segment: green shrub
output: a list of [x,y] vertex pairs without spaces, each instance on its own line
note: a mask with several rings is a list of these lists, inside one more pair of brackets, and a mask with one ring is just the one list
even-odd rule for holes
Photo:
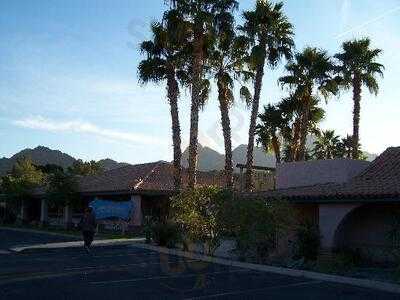
[[181,240],[181,235],[178,226],[174,223],[170,222],[160,223],[162,222],[158,223],[157,223],[152,226],[152,231],[151,235],[153,240],[157,245],[170,248],[174,248]]
[[213,254],[220,244],[220,240],[225,231],[222,215],[223,209],[226,202],[232,201],[232,193],[213,186],[201,187],[184,191],[172,198],[171,205],[171,215],[174,221],[181,227],[186,243],[190,242],[203,243],[207,248],[209,254]]
[[351,249],[342,249],[335,253],[334,254],[331,260],[323,262],[318,262],[317,270],[327,273],[340,274],[345,274],[351,271],[356,267],[360,266],[361,262],[361,256],[359,251]]
[[293,210],[287,202],[275,200],[269,201],[260,199],[250,200],[237,198],[229,203],[226,203],[223,211],[225,227],[232,235],[236,241],[238,253],[241,259],[254,260],[260,262],[264,262],[276,247],[278,238],[283,237],[292,226],[294,221],[294,217]]
[[220,244],[222,238],[231,238],[235,240],[239,256],[248,260],[264,261],[276,247],[278,237],[285,235],[294,223],[294,212],[291,206],[285,201],[257,199],[249,200],[234,196],[231,192],[215,187],[201,187],[191,190],[187,190],[172,198],[171,205],[171,218],[178,224],[183,234],[183,243],[201,243],[208,248],[208,253],[213,254]]
[[153,233],[153,227],[154,223],[151,217],[152,216],[146,216],[144,217],[143,228],[143,234],[145,235],[146,243],[150,243],[152,239]]
[[313,261],[317,259],[320,247],[320,243],[321,237],[318,225],[317,225],[310,221],[306,221],[297,227],[296,235],[296,239],[294,247],[294,259],[303,259],[306,261]]
[[337,265],[339,269],[348,270],[352,269],[361,265],[362,259],[359,249],[357,249],[345,248],[340,250],[336,253],[334,257]]

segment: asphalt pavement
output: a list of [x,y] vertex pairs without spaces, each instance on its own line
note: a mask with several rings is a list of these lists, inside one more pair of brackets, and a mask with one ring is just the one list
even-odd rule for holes
[[15,229],[6,229],[0,227],[0,250],[4,251],[13,247],[31,245],[36,244],[40,244],[60,242],[67,242],[72,241],[79,240],[79,238],[62,236],[53,234],[39,233],[35,233],[31,231],[27,230],[28,231],[22,231],[18,229],[14,230]]
[[[120,246],[94,247],[89,256],[80,248],[51,249],[43,250],[29,250],[19,253],[0,254],[0,299],[119,299],[267,299],[399,299],[400,295],[387,293],[370,289],[359,288],[347,285],[330,283],[238,268],[199,261],[137,248],[130,245]],[[12,239],[18,242],[16,236],[7,239],[7,246]],[[0,228],[0,237],[8,236]],[[48,243],[50,237],[44,237]],[[24,244],[28,238],[21,234],[25,239]]]

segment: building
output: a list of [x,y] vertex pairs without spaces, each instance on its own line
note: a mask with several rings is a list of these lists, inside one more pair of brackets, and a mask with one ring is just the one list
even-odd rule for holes
[[400,234],[400,147],[393,147],[386,150],[371,163],[349,160],[348,159],[304,162],[283,164],[277,168],[277,189],[273,191],[245,194],[249,198],[261,198],[273,201],[275,199],[283,199],[293,204],[299,212],[302,219],[309,219],[319,226],[321,237],[321,246],[324,253],[330,253],[335,250],[343,248],[357,250],[365,258],[376,261],[387,261],[392,259],[392,251],[396,241],[392,239],[390,233],[398,229]]
[[[132,165],[122,167],[107,171],[95,176],[80,177],[78,181],[79,187],[79,192],[82,202],[82,207],[87,206],[92,200],[126,201],[133,201],[135,209],[127,226],[142,226],[144,216],[151,216],[158,218],[166,216],[169,208],[169,199],[174,194],[173,177],[173,164],[166,162],[160,161],[151,163]],[[63,225],[69,226],[78,222],[82,211],[75,211],[70,207],[64,207],[61,212],[49,209],[44,197],[45,189],[41,188],[34,193],[34,198],[27,201],[22,205],[21,212],[19,217],[23,220],[30,222],[39,222],[44,224]],[[197,172],[198,185],[209,185],[224,186],[224,181],[223,172]],[[182,180],[183,186],[187,186],[188,178],[187,169],[182,169]]]

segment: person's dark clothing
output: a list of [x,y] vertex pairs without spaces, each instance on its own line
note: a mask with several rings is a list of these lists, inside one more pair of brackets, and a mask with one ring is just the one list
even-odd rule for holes
[[84,246],[90,248],[91,245],[93,241],[95,233],[94,231],[83,231],[82,233],[84,241]]
[[90,213],[88,214],[84,214],[80,222],[80,226],[82,231],[86,231],[95,232],[96,230],[97,223],[96,220],[94,213]]
[[94,213],[87,213],[89,214],[84,214],[80,222],[80,228],[81,228],[85,246],[90,247],[92,242],[94,238],[95,233],[97,224],[96,219]]

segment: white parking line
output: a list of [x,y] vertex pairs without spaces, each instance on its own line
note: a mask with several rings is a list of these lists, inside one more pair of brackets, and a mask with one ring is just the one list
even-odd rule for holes
[[5,250],[0,250],[0,255],[5,254],[9,254],[12,252]]
[[264,291],[279,289],[283,289],[288,288],[300,286],[311,285],[321,283],[321,281],[307,281],[303,282],[297,283],[282,285],[263,288],[242,290],[231,292],[222,293],[209,295],[202,296],[189,298],[186,298],[186,300],[192,300],[209,299],[221,297],[226,296],[232,296],[246,294]]
[[[123,283],[136,282],[154,280],[166,279],[177,278],[185,278],[196,277],[200,275],[198,274],[189,274],[185,275],[181,275],[163,276],[145,277],[143,278],[127,279],[117,280],[106,281],[90,282],[90,284],[95,285],[103,285],[114,284]],[[239,273],[248,273],[252,271],[241,269],[238,270],[225,271],[221,271],[205,273],[203,274],[205,275],[218,275],[222,274]]]

